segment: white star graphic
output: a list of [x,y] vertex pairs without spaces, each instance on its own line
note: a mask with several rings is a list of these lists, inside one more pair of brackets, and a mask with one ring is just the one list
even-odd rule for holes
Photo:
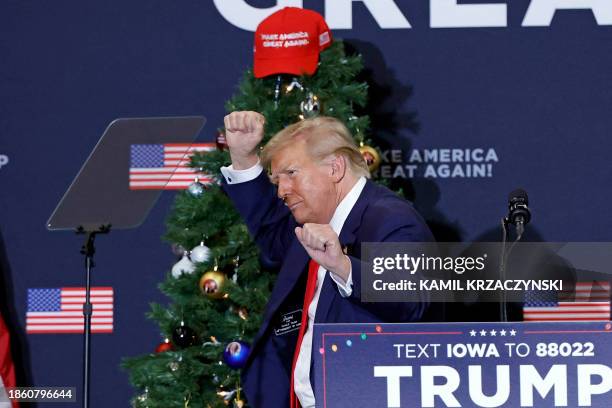
[[484,329],[480,331],[480,335],[482,336],[486,336],[487,333]]
[[496,336],[497,333],[496,330],[495,331],[494,329],[490,331],[490,335],[492,336]]
[[471,334],[469,335],[473,337],[476,336],[476,331],[474,330],[471,330],[469,333]]
[[506,336],[506,330],[502,329],[503,330],[499,330],[501,331],[499,332],[501,336]]
[[515,336],[516,334],[516,332],[513,328],[511,331],[510,329],[510,334],[511,336]]

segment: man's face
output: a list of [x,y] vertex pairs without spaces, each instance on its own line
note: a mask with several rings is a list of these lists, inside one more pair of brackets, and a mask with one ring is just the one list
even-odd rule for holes
[[286,204],[299,224],[309,223],[328,224],[337,206],[336,197],[336,184],[332,177],[331,165],[322,163],[315,163],[306,150],[306,143],[303,139],[299,139],[292,145],[276,153],[271,163],[272,174],[271,179],[278,187],[278,195]]

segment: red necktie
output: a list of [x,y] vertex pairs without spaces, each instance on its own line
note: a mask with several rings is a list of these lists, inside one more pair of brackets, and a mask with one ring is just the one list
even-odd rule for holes
[[315,294],[317,278],[319,266],[314,260],[310,260],[309,264],[307,281],[304,299],[302,319],[292,363],[290,389],[290,408],[300,408],[300,404],[294,389],[294,373],[301,346],[302,341],[308,325],[308,310]]

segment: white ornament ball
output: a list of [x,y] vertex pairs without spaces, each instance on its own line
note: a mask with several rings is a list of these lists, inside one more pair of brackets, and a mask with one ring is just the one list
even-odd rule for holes
[[201,242],[200,245],[199,245],[192,249],[190,257],[193,263],[194,262],[203,263],[208,261],[210,258],[210,250],[206,245],[205,247],[204,242]]
[[172,268],[171,272],[173,277],[177,278],[183,274],[189,274],[193,273],[195,269],[195,265],[191,261],[185,252],[183,256]]

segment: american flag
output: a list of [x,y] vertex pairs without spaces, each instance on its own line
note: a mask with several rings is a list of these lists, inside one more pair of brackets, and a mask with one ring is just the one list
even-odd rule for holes
[[575,286],[564,290],[560,293],[552,292],[530,291],[526,293],[526,300],[523,309],[523,321],[610,321],[610,283],[603,281],[594,281],[592,282],[577,282]]
[[[197,170],[189,167],[190,157],[194,152],[215,150],[215,143],[205,143],[193,144],[183,143],[181,144],[143,144],[131,145],[130,153],[129,190],[172,190],[185,189],[193,182],[198,174]],[[211,182],[210,176],[200,175],[200,182],[205,183]]]
[[[79,287],[66,287],[64,288],[36,288],[28,289],[27,296],[26,333],[84,333],[83,305],[85,301],[85,288]],[[92,333],[113,333],[113,306],[114,292],[112,287],[92,287],[90,293],[90,300],[93,306],[92,323]]]

